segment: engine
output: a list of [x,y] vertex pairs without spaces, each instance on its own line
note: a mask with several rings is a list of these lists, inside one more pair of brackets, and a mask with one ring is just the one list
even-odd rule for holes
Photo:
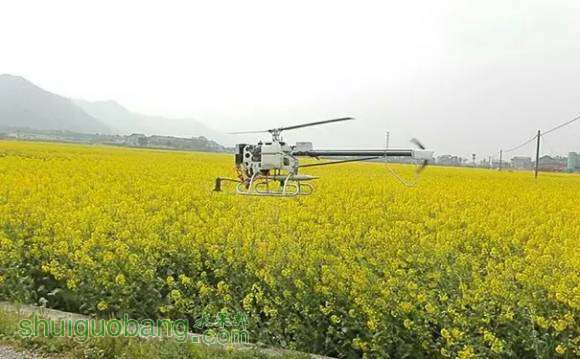
[[247,177],[251,177],[255,174],[269,175],[270,174],[280,174],[281,170],[290,173],[296,173],[298,166],[296,158],[291,155],[292,147],[283,142],[266,142],[255,145],[245,144],[237,144],[235,150],[235,163],[237,168]]

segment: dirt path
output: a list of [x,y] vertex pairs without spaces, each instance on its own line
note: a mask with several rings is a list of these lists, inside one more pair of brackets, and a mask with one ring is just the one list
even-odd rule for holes
[[31,352],[27,351],[17,351],[9,347],[4,345],[0,345],[0,359],[40,359],[41,357]]
[[[17,305],[9,302],[0,301],[0,309],[9,312],[17,313],[22,316],[28,316],[33,314],[37,314],[43,317],[53,320],[83,320],[90,319],[89,316],[40,307],[32,305],[20,304]],[[6,358],[10,359],[31,358],[36,359],[47,358],[31,352],[25,352],[20,353],[12,349],[4,344],[0,343],[0,359]],[[299,352],[292,351],[276,348],[258,348],[261,353],[275,357],[291,353],[298,354]],[[248,344],[236,344],[234,347],[238,350],[258,349],[254,344],[246,343]],[[334,358],[312,354],[307,355],[312,359],[332,359]],[[200,338],[198,342],[202,343],[201,334],[190,333],[191,336]]]

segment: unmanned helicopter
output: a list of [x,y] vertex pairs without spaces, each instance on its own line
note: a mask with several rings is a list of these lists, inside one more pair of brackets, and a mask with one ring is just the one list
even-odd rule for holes
[[[236,144],[235,149],[235,170],[238,178],[217,177],[215,181],[214,191],[218,192],[222,191],[222,182],[232,182],[236,183],[235,193],[241,195],[291,197],[312,194],[314,189],[309,182],[320,177],[298,173],[301,168],[361,161],[384,159],[391,157],[409,157],[419,164],[417,173],[421,172],[433,157],[434,152],[426,149],[416,138],[411,140],[419,149],[394,149],[358,150],[315,150],[310,142],[298,142],[294,145],[290,145],[283,141],[281,135],[283,131],[337,122],[355,120],[351,117],[345,117],[261,131],[252,131],[234,132],[229,134],[270,133],[273,139],[269,142],[259,142],[255,144]],[[316,163],[300,164],[299,157],[324,158],[334,158],[338,160]]]

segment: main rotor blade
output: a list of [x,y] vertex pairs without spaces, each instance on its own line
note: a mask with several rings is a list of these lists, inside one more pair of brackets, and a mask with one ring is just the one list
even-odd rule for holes
[[241,134],[245,134],[262,133],[268,133],[269,131],[260,130],[258,131],[248,131],[230,132],[226,134],[229,134],[234,135]]
[[318,125],[330,123],[351,120],[355,119],[351,117],[342,118],[320,121],[314,122],[297,125],[278,128],[266,130],[252,131],[242,131],[226,133],[232,135],[243,134],[266,133],[278,133],[282,131]]
[[330,123],[344,121],[350,120],[354,120],[354,118],[350,117],[346,117],[344,118],[340,118],[328,120],[314,122],[297,125],[284,127],[279,128],[270,130],[268,131],[279,131],[295,129],[312,126]]

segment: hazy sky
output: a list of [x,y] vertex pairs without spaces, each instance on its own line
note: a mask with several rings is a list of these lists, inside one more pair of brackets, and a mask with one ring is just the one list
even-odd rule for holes
[[[514,146],[533,135],[538,128],[547,129],[580,114],[580,0],[513,1],[272,1],[16,1],[0,1],[0,72],[24,76],[45,89],[70,97],[97,100],[113,99],[137,112],[180,117],[193,117],[220,131],[263,129],[348,115],[357,117],[355,122],[297,131],[286,136],[290,140],[311,140],[320,147],[383,147],[385,130],[391,130],[392,146],[406,147],[410,138],[415,136],[440,153],[495,155],[499,149]],[[546,137],[546,152],[580,151],[580,121]],[[531,145],[516,154],[532,154]],[[255,135],[240,140],[255,140]]]

